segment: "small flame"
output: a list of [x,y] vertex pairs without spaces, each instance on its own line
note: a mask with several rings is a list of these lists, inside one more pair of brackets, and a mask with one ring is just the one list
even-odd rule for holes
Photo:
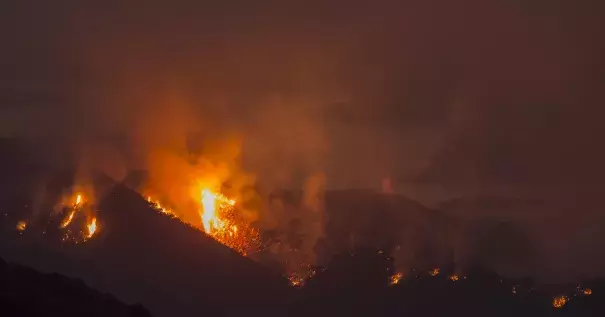
[[88,234],[87,238],[91,238],[93,236],[97,229],[97,220],[96,218],[92,218],[91,223],[90,223],[87,225],[88,229]]
[[451,275],[447,278],[450,279],[451,281],[455,281],[454,282],[459,280],[459,276],[455,274]]
[[429,271],[429,274],[432,276],[436,276],[440,273],[440,269],[438,268],[434,268],[433,270]]
[[389,277],[389,283],[390,285],[394,285],[398,284],[403,277],[403,274],[399,272],[396,273]]
[[552,305],[553,307],[558,309],[561,308],[567,303],[568,299],[566,296],[559,296],[554,298],[553,297]]
[[586,288],[583,290],[583,294],[587,296],[592,294],[592,290],[590,288]]
[[159,201],[153,201],[151,197],[149,196],[147,196],[147,201],[156,209],[160,212],[164,214],[175,216],[174,215],[172,211],[173,210],[163,207]]
[[300,287],[304,285],[304,280],[302,277],[295,275],[291,275],[293,276],[289,276],[288,279],[290,283],[291,286],[296,287]]
[[60,226],[62,229],[67,227],[72,221],[76,212],[78,211],[82,202],[82,196],[81,194],[77,194],[75,198],[75,201],[69,214],[63,221]]
[[24,221],[19,221],[16,226],[17,230],[23,232],[27,227],[27,223]]

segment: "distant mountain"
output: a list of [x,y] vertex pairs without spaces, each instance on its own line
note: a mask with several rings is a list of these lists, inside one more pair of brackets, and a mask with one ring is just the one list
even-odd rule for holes
[[[388,254],[400,255],[405,265],[413,265],[422,266],[437,262],[448,262],[452,260],[453,239],[449,239],[454,233],[458,220],[435,210],[430,209],[417,202],[402,195],[386,194],[370,190],[333,190],[323,193],[325,213],[324,217],[325,225],[324,237],[318,241],[317,251],[321,262],[327,263],[334,254],[360,247],[371,247],[382,248]],[[282,191],[272,194],[269,200],[277,200],[296,209],[303,205],[302,192],[288,191]]]
[[98,292],[86,286],[81,280],[71,279],[55,273],[51,274],[43,274],[27,267],[15,264],[7,263],[0,259],[0,315],[8,317],[17,316],[100,316],[115,317],[144,317],[151,316],[147,310],[139,305],[130,306],[119,301],[111,295]]

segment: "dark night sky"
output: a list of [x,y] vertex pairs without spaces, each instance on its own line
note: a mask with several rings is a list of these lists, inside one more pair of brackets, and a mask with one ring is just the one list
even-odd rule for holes
[[602,138],[605,132],[602,88],[605,83],[603,4],[599,1],[507,1],[503,0],[435,1],[146,1],[144,6],[114,1],[7,1],[0,3],[0,34],[4,45],[0,53],[0,90],[2,134],[53,135],[58,139],[80,142],[113,132],[137,134],[142,120],[160,124],[175,133],[200,127],[217,135],[232,130],[244,135],[245,153],[250,170],[279,183],[301,173],[324,172],[333,186],[375,186],[384,175],[403,180],[417,179],[458,183],[568,183],[601,184],[605,174]]

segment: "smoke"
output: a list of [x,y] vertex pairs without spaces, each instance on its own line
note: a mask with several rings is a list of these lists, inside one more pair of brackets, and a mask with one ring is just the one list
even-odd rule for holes
[[[89,183],[91,171],[101,171],[119,182],[134,170],[147,170],[150,175],[140,190],[164,200],[191,222],[198,222],[199,187],[217,187],[240,200],[246,217],[264,229],[287,230],[294,219],[300,219],[299,231],[304,232],[305,252],[325,234],[324,190],[338,188],[372,188],[419,197],[429,196],[432,203],[460,192],[478,192],[467,184],[501,192],[500,182],[514,187],[531,182],[583,183],[589,188],[601,186],[603,154],[595,136],[603,134],[598,107],[603,102],[597,85],[603,81],[602,44],[594,43],[594,31],[605,21],[594,16],[600,10],[586,10],[578,6],[541,19],[505,1],[472,1],[463,7],[453,3],[382,3],[348,2],[346,6],[324,3],[299,5],[284,2],[210,6],[193,1],[177,1],[168,8],[159,1],[147,1],[146,8],[109,1],[93,5],[66,2],[59,5],[9,1],[3,4],[1,33],[7,42],[1,53],[0,97],[3,134],[41,138],[46,146],[35,154],[60,166],[65,160],[54,152],[69,152],[77,160],[79,183]],[[304,192],[297,207],[269,198],[271,193],[284,188]],[[581,215],[569,208],[569,215],[590,219],[599,203],[586,207]],[[419,232],[403,238],[415,250],[424,238]],[[386,174],[390,182],[380,184]],[[535,220],[535,229],[544,225]],[[431,191],[440,192],[437,200]]]

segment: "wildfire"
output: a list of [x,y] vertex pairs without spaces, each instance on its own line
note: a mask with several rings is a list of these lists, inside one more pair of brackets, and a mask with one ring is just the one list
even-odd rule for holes
[[558,309],[561,308],[567,303],[568,299],[566,296],[559,296],[554,298],[553,297],[552,305],[553,307]]
[[235,200],[228,198],[223,194],[206,189],[201,189],[201,196],[200,201],[201,207],[199,211],[201,223],[188,223],[180,218],[178,214],[163,206],[158,200],[154,200],[151,196],[146,196],[148,201],[152,207],[161,213],[168,215],[196,228],[206,233],[220,243],[234,250],[245,256],[249,250],[260,245],[260,239],[258,231],[247,224],[235,208]]
[[389,277],[389,283],[390,285],[394,285],[398,284],[403,277],[403,274],[399,272],[396,273]]
[[93,236],[97,229],[97,219],[93,217],[91,221],[87,226],[88,230],[88,233],[87,238],[91,238]]
[[162,206],[160,202],[156,200],[154,202],[150,196],[147,196],[147,200],[151,205],[152,203],[153,207],[162,213],[169,215],[173,215],[173,211]]
[[224,209],[232,207],[235,205],[235,201],[227,198],[223,195],[218,193],[214,193],[207,189],[203,189],[201,197],[202,209],[202,222],[205,232],[212,235],[213,232],[228,230],[228,232],[237,233],[237,227],[233,225],[227,227],[225,222],[217,213],[217,201],[219,205],[219,209]]
[[73,203],[72,209],[68,215],[63,221],[60,226],[62,229],[67,227],[72,221],[76,212],[78,211],[82,202],[82,196],[81,194],[77,194],[75,200],[74,205]]
[[17,230],[21,232],[25,231],[25,230],[27,227],[27,223],[24,221],[19,221],[16,226]]
[[440,273],[440,269],[438,268],[434,268],[433,270],[429,271],[429,275],[434,276],[436,276]]
[[289,282],[290,280],[290,285],[294,287],[300,287],[304,285],[305,280],[301,277],[297,275],[292,275],[288,277]]
[[60,228],[66,228],[71,222],[72,221],[76,211],[75,209],[71,211],[70,211],[69,215],[64,220],[61,224]]
[[451,275],[447,278],[450,279],[451,281],[455,281],[454,282],[459,280],[459,276],[455,274]]

